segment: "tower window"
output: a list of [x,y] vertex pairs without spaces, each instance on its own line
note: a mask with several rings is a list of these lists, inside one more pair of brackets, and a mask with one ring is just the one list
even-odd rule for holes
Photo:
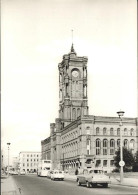
[[100,134],[100,130],[98,126],[96,129],[96,135],[99,135]]

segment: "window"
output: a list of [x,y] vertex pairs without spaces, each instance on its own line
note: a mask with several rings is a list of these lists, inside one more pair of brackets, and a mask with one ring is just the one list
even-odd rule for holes
[[96,160],[96,167],[99,167],[101,164],[101,160]]
[[78,118],[81,114],[80,113],[80,108],[78,108],[77,111],[77,116]]
[[29,160],[30,159],[27,159],[27,163]]
[[87,139],[86,143],[87,147],[87,155],[90,155],[90,139]]
[[23,163],[23,168],[25,165],[25,163]]
[[130,142],[130,146],[129,146],[133,154],[134,151],[135,143],[134,139],[131,139]]
[[29,157],[29,155],[26,156]]
[[112,138],[110,141],[110,155],[114,155],[115,151],[115,142]]
[[114,160],[111,160],[110,162],[110,166],[114,166]]
[[107,133],[107,129],[105,128],[103,128],[103,135],[106,135]]
[[124,131],[124,135],[127,135],[127,128],[125,128]]
[[117,147],[120,147],[120,139],[118,139],[117,142]]
[[100,131],[99,127],[97,127],[96,130],[96,135],[99,135]]
[[107,160],[103,160],[103,166],[106,167],[107,167]]
[[86,134],[89,135],[90,135],[90,127],[87,127],[86,130]]
[[124,147],[128,149],[128,140],[126,138],[124,141]]
[[114,135],[113,128],[110,128],[110,135]]
[[117,135],[120,136],[120,128],[118,128],[117,131]]
[[27,166],[29,166],[29,163],[27,163]]
[[96,155],[100,155],[101,151],[101,143],[100,139],[97,139],[96,142]]
[[77,109],[73,108],[72,113],[73,118],[75,121],[76,117],[76,110]]
[[133,127],[130,131],[130,135],[133,136],[134,136],[134,131]]
[[109,140],[105,139],[103,141],[103,155],[107,155],[107,151],[108,141]]

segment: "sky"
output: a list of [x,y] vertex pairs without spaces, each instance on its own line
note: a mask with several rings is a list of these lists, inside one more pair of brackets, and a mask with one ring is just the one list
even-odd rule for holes
[[[137,117],[137,19],[137,9],[136,0],[68,0],[3,0],[1,3],[1,24],[2,28],[1,33],[2,37],[1,44],[1,61],[2,63],[1,70],[1,141],[2,139],[1,149],[3,153],[5,164],[7,164],[7,159],[8,153],[7,146],[7,142],[11,142],[10,149],[10,164],[12,161],[12,157],[16,157],[22,151],[41,151],[41,141],[48,137],[50,132],[50,123],[53,123],[58,116],[59,104],[58,65],[62,60],[62,56],[70,52],[72,41],[75,50],[78,56],[88,56],[88,96],[89,114],[99,116],[117,116],[116,112],[120,110],[125,111],[125,117]],[[72,28],[73,30],[73,39],[72,36]]]

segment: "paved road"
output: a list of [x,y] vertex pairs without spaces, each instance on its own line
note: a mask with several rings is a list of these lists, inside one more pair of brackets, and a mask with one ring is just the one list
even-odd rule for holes
[[94,188],[87,188],[83,186],[77,186],[77,183],[73,181],[52,181],[49,179],[42,177],[37,177],[36,175],[32,175],[28,176],[26,175],[24,176],[13,176],[14,181],[16,182],[17,186],[21,188],[21,194],[24,195],[78,195],[76,194],[83,195],[99,195],[103,194],[110,195],[116,194],[117,195],[123,194],[127,195],[127,194],[131,195],[134,194],[138,194],[138,188],[130,187],[115,185],[109,185],[109,188],[105,188],[98,186],[100,187]]

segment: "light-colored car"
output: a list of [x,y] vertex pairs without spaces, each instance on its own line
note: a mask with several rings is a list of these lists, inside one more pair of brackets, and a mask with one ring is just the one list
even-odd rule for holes
[[58,170],[54,170],[51,174],[51,180],[64,180],[64,175],[62,171]]
[[25,175],[26,173],[23,169],[21,172],[20,170],[20,175]]
[[51,173],[52,175],[53,171],[49,170],[47,174],[47,178],[51,178]]
[[18,175],[18,171],[14,171],[13,170],[12,175]]
[[102,184],[102,186],[107,188],[109,183],[111,183],[110,178],[110,176],[105,175],[103,171],[104,170],[96,169],[91,169],[89,170],[85,170],[84,169],[83,174],[77,175],[77,182],[79,186],[81,185],[85,185],[89,188],[90,187],[95,187],[100,184],[101,186]]

